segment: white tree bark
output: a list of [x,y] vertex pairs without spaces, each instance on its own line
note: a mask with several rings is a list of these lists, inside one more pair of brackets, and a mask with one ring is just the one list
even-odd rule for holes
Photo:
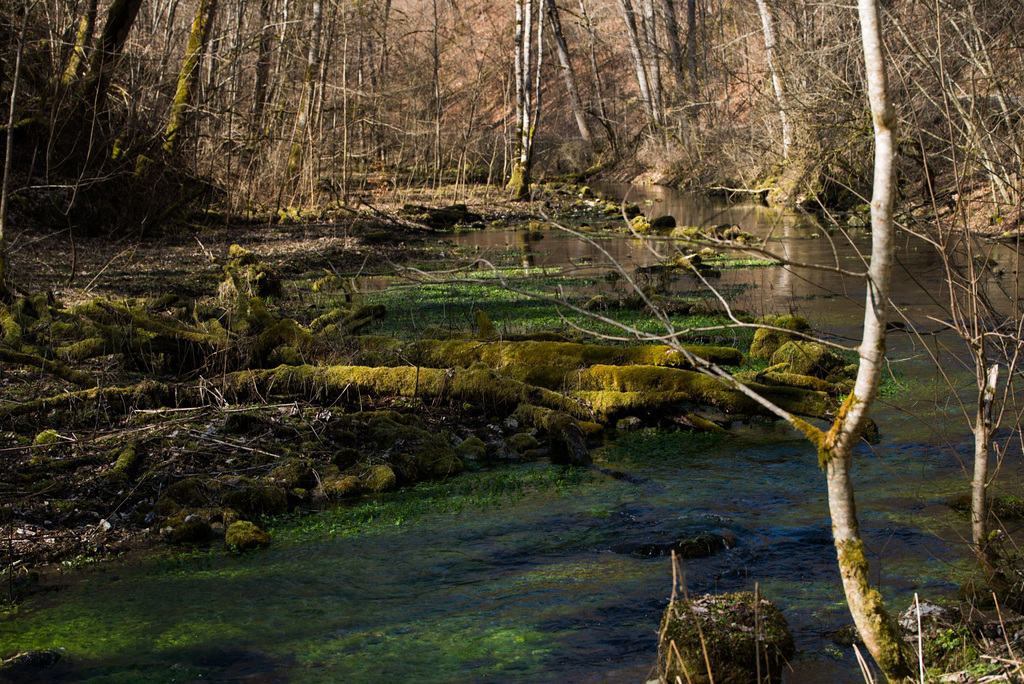
[[775,95],[779,111],[782,129],[782,151],[784,159],[788,159],[792,147],[794,135],[785,83],[779,68],[776,51],[777,37],[774,18],[772,9],[767,0],[757,0],[763,30],[766,60],[772,80]]

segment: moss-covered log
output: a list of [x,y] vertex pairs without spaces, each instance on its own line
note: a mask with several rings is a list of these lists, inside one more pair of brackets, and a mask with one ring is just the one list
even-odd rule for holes
[[[511,364],[538,365],[578,368],[596,365],[641,365],[686,368],[689,364],[684,355],[668,346],[662,345],[627,347],[561,342],[518,341],[484,342],[461,340],[424,340],[403,346],[402,353],[404,358],[428,367],[457,367],[466,368],[481,362],[493,368],[500,368]],[[720,365],[740,365],[744,356],[738,350],[726,347],[704,346],[693,346],[684,348],[691,354]],[[375,344],[380,348],[380,339],[375,337]]]
[[99,387],[73,392],[68,392],[27,402],[4,401],[0,403],[0,422],[14,418],[30,415],[37,415],[41,417],[53,410],[74,408],[79,405],[85,407],[100,404],[113,413],[125,414],[134,409],[156,408],[179,405],[198,405],[202,401],[198,388],[190,388],[186,391],[158,382],[146,381],[136,385],[124,387]]
[[511,408],[525,402],[563,411],[583,420],[590,418],[587,410],[571,398],[545,388],[535,387],[508,377],[502,377],[484,369],[454,370],[409,367],[321,366],[303,365],[232,373],[225,377],[222,389],[225,396],[236,401],[261,400],[269,396],[301,396],[312,399],[321,398],[330,401],[358,402],[361,397],[372,398],[406,397],[427,400],[445,400],[471,402],[483,408],[500,407]]
[[[767,410],[738,390],[730,389],[712,377],[693,371],[652,366],[617,366],[599,365],[579,370],[540,366],[515,365],[506,367],[501,371],[524,383],[555,390],[566,390],[585,400],[601,420],[607,421],[631,413],[662,413],[671,406],[686,403],[710,406],[728,413],[744,415],[771,415]],[[745,382],[750,387],[789,412],[797,415],[824,418],[829,415],[831,403],[827,394],[819,391],[789,387],[777,387]]]
[[84,372],[70,368],[62,363],[45,358],[41,356],[8,349],[0,346],[0,360],[5,363],[28,366],[39,368],[59,378],[78,386],[86,388],[96,387],[96,379]]

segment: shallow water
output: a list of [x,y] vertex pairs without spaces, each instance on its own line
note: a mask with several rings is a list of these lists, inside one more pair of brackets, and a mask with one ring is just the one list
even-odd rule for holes
[[[381,498],[373,519],[329,515],[279,524],[271,550],[240,557],[211,554],[103,568],[72,577],[63,591],[36,596],[0,623],[0,655],[28,648],[65,648],[69,657],[45,681],[88,682],[567,682],[640,682],[653,665],[659,617],[672,590],[669,560],[615,553],[612,549],[711,532],[730,532],[739,539],[735,548],[684,566],[690,592],[750,589],[756,584],[786,612],[802,652],[786,682],[862,682],[851,651],[831,646],[824,634],[847,623],[829,530],[824,482],[811,448],[783,426],[739,425],[725,439],[651,430],[622,435],[595,454],[600,466],[630,474],[629,481],[598,473],[560,475],[542,463],[515,466],[510,474],[478,472],[458,479],[471,504],[458,511],[441,505],[447,484],[432,484]],[[855,470],[861,518],[876,582],[893,607],[903,608],[918,591],[924,597],[951,597],[967,557],[967,520],[950,512],[941,502],[968,485],[958,456],[971,453],[961,418],[933,400],[941,392],[931,365],[907,335],[893,335],[892,344],[906,388],[898,401],[914,413],[881,406],[875,413],[885,438],[881,446],[863,451]],[[749,310],[794,310],[840,336],[854,333],[860,318],[859,283],[830,274],[773,268],[724,274],[722,282],[748,285],[734,301]],[[854,251],[806,219],[783,216],[759,207],[730,207],[653,189],[631,192],[631,199],[652,199],[650,214],[675,213],[682,224],[738,222],[751,232],[786,236],[772,246],[801,261],[823,259],[837,243],[840,263],[855,263]],[[928,296],[938,289],[937,269],[928,252],[906,239],[897,281],[897,302],[924,327],[942,312]],[[591,245],[552,235],[535,250],[553,268],[598,258]],[[601,243],[626,263],[644,263],[644,245],[625,239]],[[1022,471],[1019,455],[1010,454],[1000,475],[1003,489],[1017,488]],[[516,233],[482,233],[459,239],[510,240]],[[679,281],[677,290],[693,287],[692,281]],[[496,486],[510,476],[517,484]]]

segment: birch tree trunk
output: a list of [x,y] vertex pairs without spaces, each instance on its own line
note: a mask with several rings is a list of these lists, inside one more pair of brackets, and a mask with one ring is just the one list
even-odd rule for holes
[[972,486],[972,540],[978,562],[983,570],[991,588],[999,593],[1007,588],[1007,580],[997,569],[995,553],[989,541],[988,515],[989,511],[987,492],[990,450],[993,427],[992,414],[1000,367],[996,364],[987,367],[983,348],[976,354],[975,365],[979,375],[979,399],[974,427],[975,448],[974,467]]
[[585,116],[577,85],[576,75],[572,65],[567,45],[565,40],[559,15],[559,9],[556,5],[554,0],[545,0],[546,8],[555,42],[560,68],[565,82],[570,104],[581,136],[589,147],[593,148],[593,136]]
[[196,86],[200,71],[200,62],[207,43],[217,7],[217,0],[201,0],[197,8],[190,34],[181,71],[177,82],[176,93],[172,104],[167,127],[165,131],[163,149],[166,154],[173,155],[177,150],[181,130],[185,123],[188,112],[193,108]]
[[913,659],[884,606],[881,595],[871,587],[868,563],[860,533],[851,474],[853,451],[867,421],[870,408],[878,392],[886,347],[886,323],[888,319],[891,273],[894,262],[894,235],[892,217],[894,192],[895,112],[890,99],[881,34],[879,10],[875,0],[859,0],[858,6],[865,60],[867,87],[874,129],[875,154],[871,208],[872,230],[872,249],[868,274],[866,303],[857,377],[853,391],[844,403],[833,425],[819,445],[819,459],[825,470],[834,542],[847,603],[860,635],[879,668],[891,682],[901,681],[914,675]]
[[774,18],[772,9],[767,0],[757,0],[763,30],[766,60],[772,80],[782,128],[782,151],[783,159],[788,159],[793,142],[793,125],[791,120],[785,83],[779,68],[776,52],[777,39]]
[[517,115],[515,153],[508,187],[516,199],[524,199],[529,196],[531,181],[534,136],[541,109],[541,70],[543,62],[543,21],[544,13],[538,5],[536,34],[537,46],[535,57],[532,44],[533,36],[534,0],[516,0],[515,61],[516,115]]

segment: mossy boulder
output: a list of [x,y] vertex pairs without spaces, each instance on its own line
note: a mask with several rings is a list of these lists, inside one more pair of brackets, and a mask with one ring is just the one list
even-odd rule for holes
[[183,520],[165,528],[165,534],[168,542],[175,545],[195,545],[208,543],[213,535],[212,527],[209,521],[200,515],[188,515]]
[[253,523],[248,521],[236,521],[229,526],[225,534],[225,545],[230,549],[241,552],[269,547],[270,543],[270,536],[263,530]]
[[[426,429],[416,417],[394,412],[380,412],[368,415],[366,423],[353,425],[359,440],[371,453],[385,455],[387,466],[400,484],[411,483],[426,479],[449,476],[461,472],[463,466],[455,451],[444,436]],[[376,477],[367,483],[367,488],[373,491],[385,491],[377,487],[389,479]],[[393,484],[386,488],[394,488]]]
[[697,684],[707,684],[711,681],[704,655],[705,645],[714,683],[719,684],[755,684],[760,657],[762,678],[769,673],[778,682],[786,662],[794,655],[794,643],[785,618],[779,609],[769,600],[762,598],[756,601],[753,592],[740,592],[731,594],[703,595],[689,602],[680,600],[670,604],[664,614],[662,628],[664,636],[660,650],[659,663],[664,680],[674,682],[677,678]]
[[315,487],[317,483],[310,462],[304,459],[296,458],[291,458],[284,461],[269,472],[268,479],[274,484],[278,484],[290,490],[298,488],[307,489]]
[[486,443],[478,437],[472,436],[458,444],[455,450],[460,457],[472,461],[482,461],[486,459],[487,455]]
[[656,231],[669,231],[676,228],[677,222],[674,216],[670,215],[664,215],[653,218],[650,222],[650,229]]
[[321,494],[327,499],[331,501],[337,501],[341,499],[359,494],[363,488],[363,484],[359,478],[353,475],[339,475],[324,478],[319,489],[319,494]]
[[279,515],[288,512],[288,497],[283,487],[255,483],[248,481],[241,481],[232,484],[225,492],[222,498],[224,505],[234,509],[244,516],[249,517]]
[[368,467],[360,479],[362,485],[367,491],[377,493],[385,492],[395,489],[397,482],[397,477],[393,469],[388,464],[380,464]]
[[507,440],[510,447],[520,454],[524,454],[531,450],[536,450],[539,446],[539,442],[532,434],[521,432],[513,435]]
[[819,343],[806,341],[793,341],[785,342],[772,356],[770,362],[774,365],[786,363],[790,373],[821,378],[825,379],[842,373],[846,363],[844,359],[829,348]]
[[[755,333],[749,354],[753,358],[768,360],[786,342],[795,338],[792,334],[778,330],[759,328]],[[800,316],[786,314],[778,316],[766,316],[756,321],[764,325],[796,332],[802,332],[810,330],[810,324],[806,319]]]

